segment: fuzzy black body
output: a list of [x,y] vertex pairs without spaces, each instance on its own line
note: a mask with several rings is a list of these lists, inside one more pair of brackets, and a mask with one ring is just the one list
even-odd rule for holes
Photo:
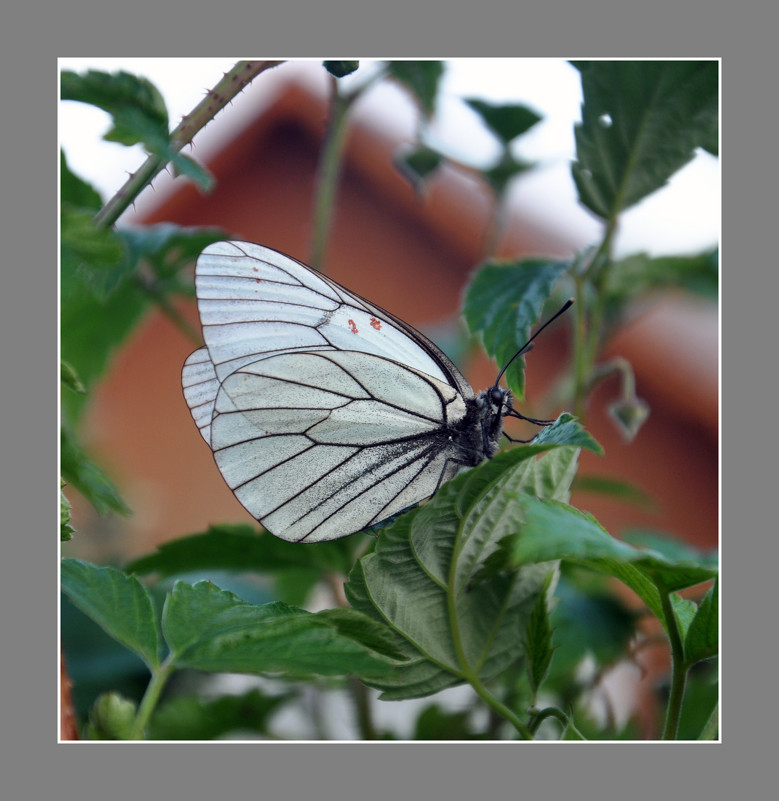
[[466,415],[448,428],[452,458],[465,466],[475,466],[495,455],[499,449],[500,439],[503,433],[503,419],[513,409],[513,399],[510,392],[496,386],[481,392],[475,397],[466,400]]

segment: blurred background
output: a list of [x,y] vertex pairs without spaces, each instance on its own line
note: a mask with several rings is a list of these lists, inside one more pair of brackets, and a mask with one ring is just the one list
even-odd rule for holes
[[[420,328],[454,358],[477,391],[493,382],[498,368],[465,339],[459,317],[463,289],[479,260],[493,205],[489,188],[473,173],[450,166],[438,172],[421,198],[393,164],[393,157],[416,136],[419,114],[407,91],[382,80],[353,107],[325,266],[329,276]],[[652,501],[634,503],[585,490],[575,490],[571,503],[592,513],[615,537],[630,529],[658,529],[704,549],[718,546],[718,397],[718,302],[673,289],[642,298],[608,343],[604,357],[624,356],[635,368],[638,395],[651,405],[651,416],[632,443],[624,443],[605,410],[618,394],[617,377],[604,381],[591,399],[586,425],[604,447],[605,457],[583,454],[581,475],[629,480]],[[197,345],[161,313],[152,312],[115,356],[112,368],[92,395],[79,440],[116,483],[134,514],[100,516],[72,490],[76,535],[67,553],[100,562],[122,562],[177,537],[205,530],[211,522],[252,521],[226,487],[189,414],[180,389],[180,365]],[[119,222],[120,227],[165,222],[223,228],[236,238],[259,242],[309,262],[317,160],[328,114],[328,78],[319,60],[288,62],[263,74],[196,137],[187,153],[206,165],[216,179],[215,190],[205,195],[183,179],[163,173]],[[600,238],[601,224],[578,204],[570,171],[581,96],[579,73],[565,61],[554,59],[448,60],[429,137],[459,161],[479,167],[492,163],[500,147],[462,97],[527,104],[544,119],[516,143],[516,156],[538,164],[512,182],[508,196],[505,233],[496,252],[510,259],[535,254],[565,259]],[[661,190],[623,215],[615,255],[646,251],[653,255],[698,253],[719,243],[720,169],[716,158],[702,152]],[[62,102],[58,135],[71,169],[109,198],[144,160],[142,151],[101,140],[110,122],[102,111],[80,103]],[[235,62],[225,59],[60,59],[60,69],[126,71],[147,77],[162,91],[174,126]],[[538,341],[527,365],[527,408],[550,416],[562,411],[547,400],[568,360],[566,326],[561,324]],[[194,301],[180,301],[179,311],[199,331]],[[355,81],[376,67],[362,60]]]

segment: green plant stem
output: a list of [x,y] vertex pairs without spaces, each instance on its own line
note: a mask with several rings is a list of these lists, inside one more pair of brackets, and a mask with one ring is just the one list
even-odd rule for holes
[[[281,63],[281,61],[238,61],[195,108],[190,114],[184,116],[181,123],[172,131],[170,136],[173,147],[176,153],[192,141],[193,137],[246,87],[258,74]],[[95,216],[95,222],[101,227],[111,227],[128,207],[133,204],[140,193],[167,164],[164,160],[151,154],[144,163]]]
[[675,615],[668,592],[659,587],[662,606],[667,625],[667,630],[671,648],[671,684],[662,739],[667,740],[674,740],[677,736],[680,717],[685,689],[687,673],[687,665],[685,664],[683,644]]
[[568,723],[568,718],[562,711],[555,707],[547,707],[534,714],[528,727],[534,736],[542,722],[546,719],[552,717],[556,719],[561,725],[564,730]]
[[330,113],[327,129],[323,143],[317,175],[310,263],[315,269],[323,271],[324,255],[332,223],[336,194],[338,186],[343,149],[346,141],[348,111],[357,94],[345,95],[340,92],[338,80],[333,76]]
[[471,685],[482,700],[491,708],[500,715],[511,723],[515,727],[522,738],[528,740],[534,740],[533,735],[530,730],[519,718],[514,712],[489,692],[476,675],[469,672],[464,676]]
[[175,668],[170,658],[162,663],[157,670],[153,671],[151,680],[148,685],[138,709],[132,731],[129,739],[136,740],[144,739],[145,732],[152,714],[158,703],[163,689]]
[[574,274],[575,288],[575,303],[573,307],[573,350],[574,372],[574,414],[584,425],[586,409],[590,369],[588,358],[586,308],[584,278]]

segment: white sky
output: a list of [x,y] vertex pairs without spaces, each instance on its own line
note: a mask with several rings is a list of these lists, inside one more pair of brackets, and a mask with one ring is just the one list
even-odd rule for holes
[[[464,59],[448,61],[433,132],[449,153],[468,162],[487,165],[497,153],[497,145],[459,98],[474,96],[493,101],[525,103],[545,118],[515,144],[517,155],[542,162],[538,169],[518,178],[511,189],[511,201],[527,215],[576,233],[584,243],[600,238],[600,223],[578,204],[569,166],[575,155],[573,125],[580,117],[581,88],[577,71],[561,59]],[[623,215],[617,249],[621,253],[646,250],[654,254],[695,252],[718,243],[721,195],[719,160],[703,152],[672,179],[669,185]],[[141,150],[101,141],[109,126],[108,114],[82,103],[61,102],[59,117],[60,141],[72,169],[95,186],[107,200],[145,159]],[[167,102],[172,127],[200,101],[206,88],[213,86],[237,59],[60,59],[60,68],[81,71],[92,68],[110,71],[123,70],[145,76],[157,86]],[[286,64],[260,76],[242,95],[195,139],[194,157],[208,153],[226,132],[218,123],[225,118],[234,125],[237,117],[248,119],[269,96],[271,85],[293,72],[301,79],[325,91],[325,74],[319,59]],[[355,113],[403,136],[413,131],[414,109],[406,95],[394,86],[380,84],[360,101]],[[147,190],[137,207],[155,202],[155,193]],[[355,78],[371,67],[363,61]],[[164,182],[157,183],[157,199],[165,189]]]

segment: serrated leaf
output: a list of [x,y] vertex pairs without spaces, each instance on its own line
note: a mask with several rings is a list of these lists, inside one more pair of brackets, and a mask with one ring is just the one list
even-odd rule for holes
[[60,469],[65,480],[80,492],[94,507],[101,515],[111,511],[124,515],[129,515],[130,511],[115,485],[100,467],[87,457],[83,450],[63,427],[61,430]]
[[214,699],[205,699],[197,697],[178,697],[161,705],[150,722],[147,739],[152,740],[213,740],[231,732],[252,732],[267,736],[269,720],[280,708],[294,697],[292,693],[268,696],[256,688],[240,695],[225,696]]
[[435,104],[439,85],[444,69],[443,63],[439,61],[391,61],[387,63],[390,76],[409,89],[419,104],[422,111],[427,117],[431,117],[435,110]]
[[[538,320],[544,303],[549,297],[556,282],[568,267],[568,263],[536,259],[526,259],[509,263],[491,261],[480,267],[466,289],[463,313],[470,331],[480,337],[488,354],[502,366],[507,363],[530,337],[530,329]],[[524,395],[524,357],[520,356],[509,367],[505,375],[508,386],[520,400]]]
[[719,648],[719,617],[718,594],[718,579],[716,579],[701,601],[694,617],[688,627],[684,641],[685,660],[688,665],[716,656]]
[[718,63],[714,61],[598,61],[572,63],[580,71],[583,91],[582,122],[575,126],[577,161],[571,166],[581,203],[604,219],[611,219],[664,185],[671,175],[692,159],[696,147],[710,143],[718,127]]
[[163,613],[163,632],[170,647],[176,665],[211,672],[233,672],[255,674],[282,673],[294,676],[317,674],[321,675],[374,674],[387,672],[390,662],[356,640],[341,633],[338,628],[323,617],[281,603],[251,604],[209,582],[200,582],[194,585],[177,582],[166,601]]
[[464,98],[465,103],[469,105],[481,118],[485,124],[499,139],[504,145],[508,145],[513,139],[527,131],[541,120],[541,116],[527,106],[519,104],[496,104],[476,98]]
[[246,524],[221,524],[210,528],[205,532],[162,543],[155,552],[132,561],[125,567],[130,572],[145,574],[154,573],[163,578],[193,571],[222,569],[263,573],[272,573],[293,568],[308,568],[345,574],[355,561],[346,546],[346,538],[332,542],[317,543],[302,549],[296,543],[289,543]]
[[150,596],[138,579],[127,575],[113,567],[99,567],[77,559],[67,558],[61,562],[61,587],[72,603],[104,629],[109,635],[139,655],[153,671],[159,664],[160,635],[155,610]]
[[[529,448],[525,453],[509,452],[452,480],[423,507],[405,515],[384,531],[373,553],[361,559],[350,574],[345,590],[352,606],[392,627],[403,638],[408,664],[398,666],[391,676],[372,679],[370,685],[382,689],[385,700],[424,696],[461,682],[473,674],[485,681],[499,674],[523,654],[522,629],[553,565],[535,565],[520,571],[507,571],[490,577],[490,581],[475,583],[469,580],[499,546],[500,538],[513,528],[513,495],[528,479],[528,463],[537,451]],[[484,476],[493,478],[485,483]]]

